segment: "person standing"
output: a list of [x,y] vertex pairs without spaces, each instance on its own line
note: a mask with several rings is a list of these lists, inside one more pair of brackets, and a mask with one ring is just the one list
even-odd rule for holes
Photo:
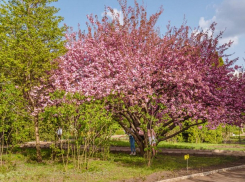
[[149,140],[149,143],[152,147],[153,156],[157,155],[156,154],[155,145],[156,147],[156,134],[154,130],[152,129],[152,125],[149,123],[148,122],[147,128],[147,132]]
[[[128,132],[129,137],[130,145],[131,152],[130,155],[136,155],[135,142],[135,140],[133,136],[129,133]],[[133,130],[130,125],[130,129],[133,133]]]
[[59,141],[61,141],[62,133],[62,129],[59,125],[58,131],[57,129],[57,133]]

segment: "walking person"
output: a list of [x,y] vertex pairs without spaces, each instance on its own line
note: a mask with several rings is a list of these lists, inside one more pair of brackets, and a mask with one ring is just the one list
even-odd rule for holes
[[155,145],[156,147],[156,134],[152,127],[153,126],[149,123],[148,122],[147,128],[147,132],[149,140],[149,143],[152,147],[152,149],[153,157],[156,155]]
[[[128,132],[129,137],[130,145],[131,152],[130,155],[136,155],[135,142],[135,140],[133,136],[129,133]],[[130,130],[133,131],[132,127],[130,125]]]

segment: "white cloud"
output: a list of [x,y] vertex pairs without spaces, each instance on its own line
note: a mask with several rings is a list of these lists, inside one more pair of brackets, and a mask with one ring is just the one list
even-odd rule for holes
[[[109,11],[107,11],[107,15],[112,19],[116,19],[118,16],[119,20],[119,22],[122,26],[123,24],[123,14],[121,10],[118,10],[114,8],[113,11],[114,11],[114,15]],[[104,16],[104,13],[102,13],[102,16]]]
[[238,45],[239,41],[239,37],[237,36],[231,36],[229,37],[225,37],[219,40],[220,45],[221,44],[228,43],[230,40],[233,41],[233,45],[232,43],[233,46]]
[[245,24],[244,26],[245,20],[245,0],[224,0],[220,5],[216,6],[215,16],[214,16],[210,19],[205,20],[205,18],[201,17],[199,21],[199,26],[205,30],[209,27],[211,23],[215,21],[217,24],[216,29],[216,33],[218,33],[225,30],[223,37],[220,41],[220,43],[224,43],[229,41],[230,40],[234,41],[233,45],[238,45],[239,41],[239,38],[244,35],[245,35]]
[[210,31],[208,31],[209,26],[210,28],[211,23],[215,21],[216,19],[215,15],[213,18],[209,20],[205,20],[204,17],[201,17],[199,21],[199,26],[206,32],[207,30],[208,35],[211,36],[212,32]]
[[214,16],[213,18],[209,20],[205,20],[204,16],[203,18],[202,16],[199,21],[199,26],[205,30],[207,30],[209,27],[211,23],[215,21],[216,17]]

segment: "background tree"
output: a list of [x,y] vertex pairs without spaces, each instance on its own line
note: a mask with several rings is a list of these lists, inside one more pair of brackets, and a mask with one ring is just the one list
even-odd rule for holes
[[58,9],[52,6],[48,6],[51,2],[55,2],[58,0],[10,0],[8,1],[1,1],[3,2],[0,6],[0,52],[1,71],[12,83],[21,88],[23,96],[29,104],[26,108],[31,115],[35,126],[35,131],[37,155],[37,161],[41,162],[42,161],[40,149],[39,132],[38,113],[41,107],[45,106],[44,101],[47,97],[47,92],[45,87],[39,88],[40,84],[45,85],[48,77],[48,71],[55,67],[53,60],[65,52],[64,43],[62,39],[65,27],[58,27],[63,18],[55,15],[58,11]]

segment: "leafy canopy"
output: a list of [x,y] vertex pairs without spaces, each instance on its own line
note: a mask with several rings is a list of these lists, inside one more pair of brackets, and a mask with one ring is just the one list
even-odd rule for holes
[[[68,51],[66,55],[61,57],[58,68],[52,75],[56,88],[65,90],[69,92],[80,92],[86,95],[101,98],[109,95],[114,99],[108,100],[108,107],[114,114],[119,123],[126,129],[126,121],[135,127],[139,125],[146,125],[150,123],[160,128],[158,135],[162,136],[161,141],[169,138],[193,126],[208,122],[209,128],[215,128],[221,123],[238,124],[245,121],[241,113],[245,107],[243,94],[244,90],[244,84],[230,74],[233,70],[232,65],[236,61],[226,58],[225,52],[231,44],[230,42],[219,46],[219,42],[222,32],[218,35],[214,34],[216,24],[212,23],[208,31],[198,30],[193,31],[185,23],[179,28],[168,26],[168,31],[160,37],[158,29],[154,27],[158,18],[162,14],[162,9],[148,18],[146,9],[135,1],[135,7],[127,7],[126,1],[119,1],[123,14],[123,23],[121,25],[118,17],[111,20],[105,15],[100,21],[97,17],[88,16],[88,33],[76,32],[68,32],[66,36],[68,42],[67,47]],[[173,134],[168,134],[176,127],[180,129]],[[107,9],[116,15],[112,8]],[[227,59],[223,62],[222,57]]]
[[65,27],[59,27],[59,24],[64,18],[55,15],[58,11],[58,9],[52,6],[47,5],[58,0],[10,0],[6,2],[3,0],[0,6],[0,66],[1,64],[0,71],[8,78],[18,85],[25,87],[27,90],[34,86],[39,84],[40,78],[45,79],[49,70],[51,70],[55,65],[52,60],[64,53],[64,42],[63,38]]

